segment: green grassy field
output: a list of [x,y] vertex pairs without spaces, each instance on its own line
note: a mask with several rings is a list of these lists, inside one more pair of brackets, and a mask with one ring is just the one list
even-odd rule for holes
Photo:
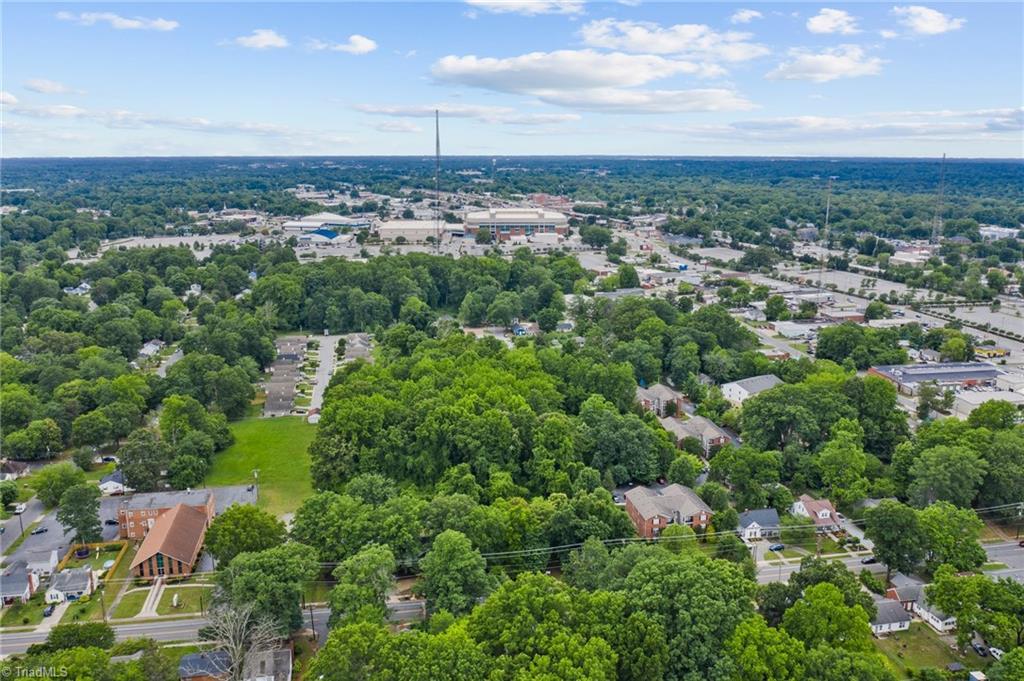
[[312,494],[308,448],[313,439],[316,427],[308,424],[300,417],[280,417],[271,419],[246,419],[230,424],[236,439],[235,444],[215,456],[205,483],[209,486],[247,484],[253,482],[253,469],[259,469],[259,506],[276,515],[294,511],[304,499]]
[[128,592],[123,595],[113,614],[113,618],[127,618],[136,616],[140,611],[149,593],[149,589],[142,589]]
[[972,653],[968,653],[965,659],[960,657],[930,628],[926,624],[919,622],[912,622],[909,630],[888,635],[884,638],[874,640],[876,646],[890,661],[894,669],[904,678],[909,677],[910,671],[928,667],[944,668],[947,664],[958,661],[970,668],[977,668],[988,665],[989,658],[980,658]]
[[[168,587],[164,591],[157,606],[157,615],[167,615],[189,613],[199,613],[201,609],[200,599],[202,599],[203,610],[209,608],[213,588],[199,587]],[[173,608],[173,598],[176,593],[178,596],[179,608]]]

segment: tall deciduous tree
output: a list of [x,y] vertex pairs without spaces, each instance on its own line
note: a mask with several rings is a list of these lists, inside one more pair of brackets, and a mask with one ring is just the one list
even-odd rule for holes
[[866,513],[866,525],[865,534],[874,544],[874,555],[887,566],[887,581],[893,570],[909,573],[924,559],[926,539],[915,510],[896,501],[884,499],[879,505]]
[[214,519],[206,534],[205,545],[212,555],[224,566],[240,553],[262,551],[279,545],[284,542],[286,535],[284,523],[265,511],[251,504],[234,504]]
[[486,572],[486,565],[484,560],[465,535],[453,530],[446,530],[435,538],[430,550],[421,561],[423,580],[418,588],[427,601],[428,607],[432,610],[444,609],[455,614],[461,614],[471,610],[477,599],[486,595],[493,586],[493,580]]
[[56,516],[58,521],[67,530],[74,530],[79,542],[86,543],[99,540],[101,536],[101,526],[99,516],[99,512],[101,492],[98,486],[88,483],[82,483],[70,487],[62,494]]

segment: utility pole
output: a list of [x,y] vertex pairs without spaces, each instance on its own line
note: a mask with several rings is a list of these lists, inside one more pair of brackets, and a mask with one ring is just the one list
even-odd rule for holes
[[103,588],[98,588],[97,591],[99,598],[100,602],[103,621],[106,622],[107,620],[107,614],[105,606],[105,602],[103,596]]
[[311,601],[308,605],[310,619],[310,623],[313,637],[313,641],[316,642],[317,636],[315,625],[313,605]]

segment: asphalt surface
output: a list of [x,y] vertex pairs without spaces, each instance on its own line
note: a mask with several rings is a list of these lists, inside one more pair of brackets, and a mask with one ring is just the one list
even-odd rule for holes
[[270,367],[270,375],[265,382],[266,390],[266,399],[264,407],[264,417],[273,417],[287,415],[292,411],[295,394],[295,387],[301,379],[300,365],[305,355],[306,336],[282,336],[275,340],[277,357]]
[[316,372],[311,399],[310,409],[322,407],[324,395],[334,371],[336,364],[335,354],[340,335],[330,335],[316,338],[320,342],[319,353],[319,364]]

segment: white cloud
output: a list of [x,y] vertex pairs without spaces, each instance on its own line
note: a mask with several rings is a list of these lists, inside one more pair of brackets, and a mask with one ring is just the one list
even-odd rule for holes
[[596,88],[576,91],[545,91],[534,93],[538,98],[548,103],[585,110],[604,113],[648,114],[750,110],[756,107],[751,102],[733,90],[716,88],[708,89],[673,90],[644,90],[613,88]]
[[360,55],[369,53],[377,49],[378,45],[375,41],[367,37],[358,34],[354,34],[349,36],[345,43],[331,43],[315,39],[310,39],[307,44],[309,49],[316,51],[337,51],[351,54]]
[[423,129],[418,125],[409,121],[399,120],[378,122],[373,127],[379,131],[390,133],[421,133]]
[[538,90],[559,89],[576,90],[600,87],[625,87],[641,85],[653,80],[683,73],[695,74],[701,72],[702,66],[691,62],[668,59],[654,55],[632,55],[621,53],[602,53],[589,50],[563,50],[552,52],[536,52],[508,58],[483,58],[472,55],[443,57],[432,66],[432,73],[438,80],[503,92],[528,93]]
[[128,18],[109,12],[84,12],[78,14],[62,11],[55,16],[60,20],[73,22],[86,26],[90,26],[100,23],[105,23],[114,29],[123,30],[145,30],[168,31],[174,30],[181,25],[176,21],[159,18],[151,18],[138,17]]
[[753,20],[763,18],[763,14],[757,10],[747,9],[740,9],[733,14],[730,18],[731,23],[736,24],[745,24],[749,23]]
[[493,13],[514,13],[529,16],[544,14],[564,14],[573,15],[582,13],[584,9],[584,0],[466,0],[468,5]]
[[0,91],[0,104],[8,106],[15,105],[19,102],[17,97],[10,93],[5,91]]
[[713,62],[736,62],[749,60],[766,55],[770,51],[764,46],[750,41],[751,34],[732,31],[718,32],[704,24],[679,24],[663,27],[655,23],[610,19],[590,21],[581,30],[582,41],[589,46],[643,54],[670,54],[698,60]]
[[23,84],[25,88],[31,91],[44,94],[84,94],[82,91],[73,89],[62,83],[47,79],[30,79]]
[[238,45],[247,48],[260,50],[282,48],[288,47],[289,43],[286,37],[282,36],[272,29],[255,29],[250,35],[237,37],[233,42]]
[[962,18],[954,18],[931,8],[916,6],[896,6],[891,10],[892,14],[901,17],[900,22],[914,33],[926,35],[934,35],[960,29],[967,21]]
[[894,39],[899,36],[898,32],[891,30],[887,29],[883,29],[878,32],[880,36],[885,39]]
[[774,80],[807,80],[822,83],[842,78],[876,75],[880,73],[884,60],[876,57],[868,57],[863,48],[856,45],[841,45],[834,48],[829,48],[819,53],[814,53],[802,48],[791,49],[788,54],[791,60],[780,63],[774,70],[766,74],[766,78]]
[[577,121],[581,118],[578,114],[560,113],[525,113],[510,107],[441,103],[433,105],[386,105],[362,104],[352,107],[356,110],[366,114],[414,118],[433,118],[435,110],[445,117],[452,118],[472,118],[487,123],[495,123],[513,125],[546,125]]
[[805,25],[810,32],[820,34],[830,34],[837,33],[846,35],[858,33],[857,19],[845,11],[827,8],[822,8],[818,14],[808,19]]
[[715,125],[691,125],[662,124],[640,127],[641,131],[689,136],[695,139],[715,139],[761,143],[791,142],[798,143],[810,142],[877,141],[912,138],[926,140],[991,140],[1012,137],[1024,128],[1024,109],[995,109],[993,110],[926,112],[885,112],[845,117],[804,116],[747,120]]

